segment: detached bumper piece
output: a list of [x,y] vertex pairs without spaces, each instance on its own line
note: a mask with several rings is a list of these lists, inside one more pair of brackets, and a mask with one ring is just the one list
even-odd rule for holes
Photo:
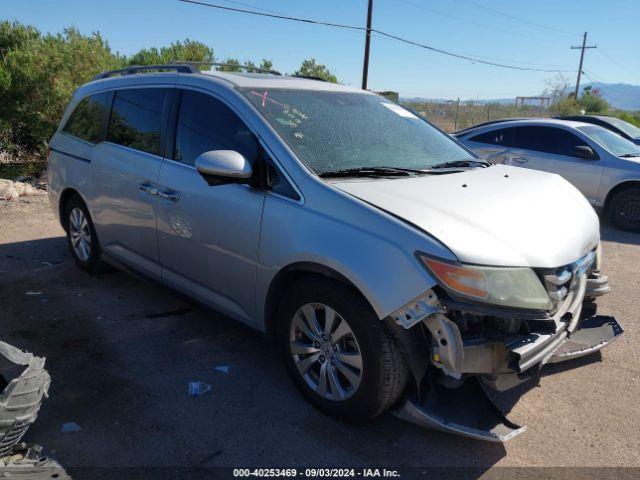
[[0,342],[0,355],[14,365],[26,367],[19,376],[11,380],[0,394],[0,461],[12,456],[16,447],[31,424],[35,422],[43,397],[47,395],[50,383],[50,377],[44,368],[45,359],[36,357],[30,353],[24,352],[4,342]]
[[53,479],[62,480],[71,480],[72,477],[67,474],[64,468],[55,460],[47,456],[41,447],[36,445],[28,445],[22,444],[15,447],[11,455],[0,459],[0,473],[5,477],[9,479],[20,480],[49,480]]
[[412,398],[407,398],[402,406],[394,413],[399,418],[422,426],[475,439],[493,442],[505,442],[526,431],[526,427],[517,425],[509,421],[489,399],[476,379],[468,379],[461,388],[449,389],[439,385],[435,385],[429,391],[428,397],[422,401]]
[[622,327],[614,317],[597,315],[586,319],[581,322],[578,330],[572,333],[568,339],[564,341],[548,360],[548,363],[556,363],[584,356],[597,351],[608,345],[620,336],[624,331]]

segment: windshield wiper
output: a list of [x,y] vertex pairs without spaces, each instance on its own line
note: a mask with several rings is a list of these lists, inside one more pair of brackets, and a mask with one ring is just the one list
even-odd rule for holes
[[640,157],[640,153],[628,153],[620,155],[619,156],[619,157],[624,158]]
[[361,167],[348,169],[322,172],[319,176],[324,178],[329,177],[366,177],[389,176],[413,176],[418,175],[437,174],[432,170],[437,170],[451,168],[476,167],[487,167],[494,164],[481,160],[459,160],[455,161],[446,162],[423,169],[419,169],[399,167],[389,167],[385,166],[373,167]]
[[431,166],[430,169],[453,168],[478,167],[486,168],[494,164],[487,161],[477,159],[475,160],[457,160],[453,161],[445,162]]
[[319,176],[324,178],[329,177],[360,177],[383,176],[408,176],[417,173],[427,173],[420,170],[415,170],[402,168],[388,167],[358,167],[360,168],[355,168],[323,172]]

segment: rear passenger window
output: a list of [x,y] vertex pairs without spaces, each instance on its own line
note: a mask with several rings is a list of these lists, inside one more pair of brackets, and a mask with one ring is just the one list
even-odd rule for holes
[[114,143],[157,155],[161,155],[160,136],[162,117],[162,112],[166,93],[166,89],[154,88],[142,88],[140,89],[130,89],[117,91],[114,98],[108,130],[107,139]]
[[193,91],[183,90],[177,126],[174,159],[189,165],[194,165],[197,157],[202,153],[213,150],[234,150],[242,154],[252,163],[258,158],[259,146],[256,138],[243,121],[228,107],[222,102],[208,95]]
[[475,136],[469,139],[471,141],[493,145],[506,146],[511,146],[513,142],[513,128],[507,128],[503,129],[492,130]]
[[99,143],[102,139],[104,122],[108,114],[108,110],[110,106],[111,92],[104,92],[87,97],[81,101],[71,115],[63,130],[67,134],[92,143]]
[[560,128],[548,127],[518,127],[516,132],[515,141],[515,147],[520,148],[554,154],[571,156],[575,155],[575,147],[581,145],[586,145],[586,143],[572,133]]

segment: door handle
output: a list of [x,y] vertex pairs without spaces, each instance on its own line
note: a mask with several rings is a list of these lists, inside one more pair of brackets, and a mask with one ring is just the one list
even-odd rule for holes
[[176,202],[180,199],[180,196],[178,192],[170,191],[157,191],[157,195],[164,200],[167,200],[175,203]]
[[156,196],[158,195],[158,189],[154,186],[152,184],[146,183],[141,183],[138,188],[142,191],[149,194],[149,195]]

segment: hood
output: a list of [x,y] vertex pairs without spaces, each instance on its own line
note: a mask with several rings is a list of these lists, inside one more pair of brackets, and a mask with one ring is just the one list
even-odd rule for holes
[[412,224],[445,244],[462,262],[498,266],[524,266],[546,268],[562,266],[576,261],[599,244],[599,222],[596,213],[581,193],[558,175],[515,167],[494,165],[487,168],[480,168],[457,173],[390,179],[353,179],[332,182],[333,186]]

